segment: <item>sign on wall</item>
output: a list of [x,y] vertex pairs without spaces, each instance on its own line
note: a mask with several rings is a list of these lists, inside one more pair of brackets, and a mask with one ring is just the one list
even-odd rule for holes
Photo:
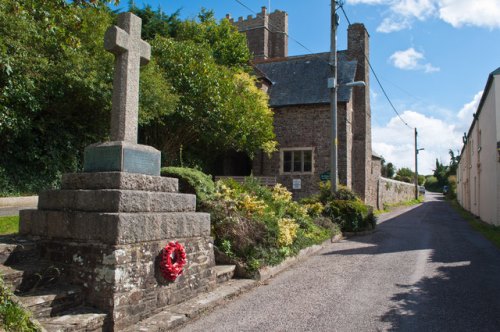
[[300,190],[301,188],[301,179],[293,179],[292,182],[292,186],[293,190]]

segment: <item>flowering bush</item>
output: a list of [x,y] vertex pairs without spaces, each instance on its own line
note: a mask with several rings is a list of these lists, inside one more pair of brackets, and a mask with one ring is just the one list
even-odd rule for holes
[[215,193],[207,203],[207,211],[211,213],[212,223],[212,229],[216,247],[228,257],[246,267],[247,271],[251,271],[263,266],[279,264],[286,257],[295,254],[305,247],[320,243],[329,238],[338,230],[333,227],[324,227],[320,224],[315,224],[314,221],[322,204],[309,206],[301,204],[292,200],[292,194],[283,186],[279,184],[271,188],[260,185],[257,179],[249,177],[242,184],[229,179],[218,181],[215,186]]
[[293,219],[289,218],[282,218],[278,220],[279,233],[278,238],[278,247],[282,247],[291,245],[295,239],[297,234],[297,230],[299,226]]

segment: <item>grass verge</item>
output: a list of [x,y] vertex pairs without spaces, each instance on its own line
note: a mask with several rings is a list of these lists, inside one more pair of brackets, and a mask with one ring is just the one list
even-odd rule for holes
[[18,233],[19,231],[19,216],[7,216],[5,217],[0,217],[0,235],[11,234]]
[[500,249],[500,226],[492,225],[482,221],[466,210],[455,200],[450,200],[450,202],[453,207],[469,224],[472,228],[480,233],[484,236],[495,245]]

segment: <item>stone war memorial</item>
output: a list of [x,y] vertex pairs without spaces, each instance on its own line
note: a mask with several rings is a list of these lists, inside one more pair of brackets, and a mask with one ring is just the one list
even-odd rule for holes
[[[84,172],[63,175],[61,189],[42,192],[39,196],[38,210],[22,210],[20,217],[20,235],[33,241],[37,255],[33,265],[51,267],[53,287],[61,290],[69,287],[78,289],[78,295],[70,301],[80,309],[95,315],[102,323],[85,326],[85,331],[99,330],[118,331],[134,325],[139,321],[157,313],[167,306],[177,304],[215,286],[216,280],[209,214],[196,212],[196,199],[194,195],[178,193],[178,179],[160,177],[160,152],[149,146],[137,144],[138,108],[140,67],[150,60],[150,46],[141,39],[141,19],[130,13],[121,13],[116,26],[110,27],[104,37],[104,48],[115,55],[111,126],[111,141],[88,146],[84,152]],[[57,319],[45,322],[42,315],[39,319],[47,330],[56,330]],[[57,314],[55,306],[50,309],[49,317]],[[23,283],[29,279],[29,273],[25,272]]]

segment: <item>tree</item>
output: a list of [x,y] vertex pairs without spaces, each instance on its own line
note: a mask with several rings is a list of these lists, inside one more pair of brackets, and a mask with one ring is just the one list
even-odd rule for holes
[[449,150],[450,159],[450,163],[448,167],[447,173],[447,177],[451,176],[456,175],[457,170],[459,161],[460,161],[460,155],[455,156],[455,155],[452,149]]
[[414,181],[414,173],[411,169],[404,167],[400,169],[396,172],[395,180],[406,182],[410,183],[413,183]]
[[[0,3],[0,126],[0,189],[2,193],[16,192],[35,192],[57,184],[61,173],[75,171],[81,167],[84,146],[106,139],[109,133],[109,122],[113,69],[113,56],[104,50],[102,43],[104,32],[113,22],[113,13],[106,7],[96,2],[90,6],[88,2],[68,3],[61,1],[5,0]],[[141,121],[152,121],[174,111],[178,98],[171,92],[172,86],[160,75],[154,62],[141,74]]]
[[381,173],[383,177],[389,178],[393,178],[393,177],[395,173],[395,168],[393,164],[393,163],[390,162],[386,164],[385,162],[386,162],[384,158],[382,158],[381,163]]
[[211,11],[202,10],[197,21],[193,20],[182,21],[177,20],[178,11],[172,15],[166,15],[159,10],[153,11],[149,6],[142,9],[132,7],[133,11],[142,18],[145,23],[144,38],[151,38],[152,51],[163,79],[172,84],[174,94],[178,95],[179,101],[174,112],[153,120],[147,119],[141,122],[141,137],[145,143],[155,146],[163,152],[165,158],[164,162],[170,165],[179,165],[184,163],[201,166],[208,172],[210,165],[218,156],[229,150],[244,152],[251,157],[259,149],[269,152],[273,151],[276,145],[272,122],[272,113],[268,106],[268,96],[257,88],[255,78],[249,75],[250,69],[248,63],[250,56],[245,37],[226,19],[217,23]]
[[209,49],[192,41],[177,41],[157,35],[152,42],[153,55],[156,59],[164,77],[172,83],[175,93],[179,95],[180,101],[175,112],[166,117],[160,129],[161,135],[154,135],[161,140],[157,142],[151,135],[150,127],[145,126],[144,131],[146,142],[155,145],[165,153],[169,164],[179,163],[181,148],[185,157],[198,156],[207,164],[219,154],[229,149],[246,152],[251,157],[259,148],[269,152],[273,151],[275,144],[272,123],[272,113],[267,104],[267,95],[256,87],[254,78],[240,70],[217,64]]

